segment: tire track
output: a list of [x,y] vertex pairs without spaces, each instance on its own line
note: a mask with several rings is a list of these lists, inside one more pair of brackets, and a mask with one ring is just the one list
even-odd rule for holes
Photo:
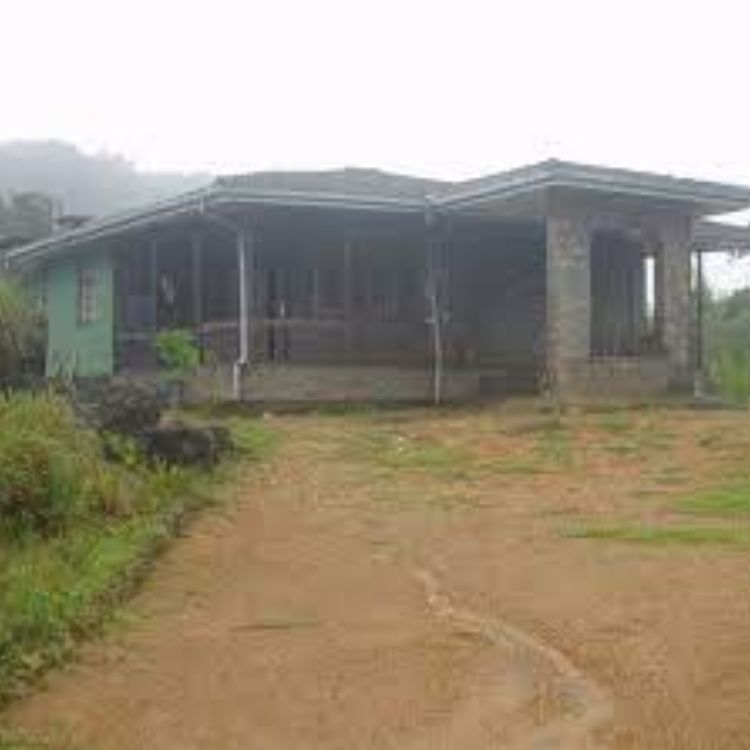
[[563,653],[522,630],[502,620],[484,617],[465,609],[457,607],[434,573],[424,568],[413,568],[412,573],[424,591],[428,607],[435,616],[466,632],[482,638],[493,645],[516,655],[535,659],[550,666],[555,675],[552,687],[562,709],[561,717],[512,739],[507,747],[513,750],[590,750],[605,747],[603,737],[613,720],[613,703],[608,693],[568,659]]

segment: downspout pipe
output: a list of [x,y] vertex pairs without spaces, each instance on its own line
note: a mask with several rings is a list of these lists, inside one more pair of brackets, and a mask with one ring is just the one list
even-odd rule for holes
[[425,226],[427,243],[427,267],[428,275],[426,287],[426,292],[429,309],[428,323],[430,328],[433,359],[432,364],[432,398],[434,406],[442,404],[444,354],[443,349],[442,314],[440,307],[439,290],[437,275],[436,240],[435,236],[436,226],[436,217],[432,208],[428,208],[425,213]]
[[239,339],[238,356],[233,364],[232,377],[232,395],[234,400],[241,401],[243,397],[243,381],[250,359],[249,301],[248,296],[248,272],[249,268],[248,257],[252,242],[252,235],[247,226],[235,223],[225,217],[213,213],[202,204],[200,208],[201,215],[233,234],[235,238],[237,255],[239,289],[239,300],[238,321]]
[[242,400],[242,381],[249,362],[249,327],[248,314],[249,310],[247,288],[247,273],[248,237],[245,230],[240,230],[237,235],[237,247],[239,282],[239,355],[233,366],[233,398],[238,401]]

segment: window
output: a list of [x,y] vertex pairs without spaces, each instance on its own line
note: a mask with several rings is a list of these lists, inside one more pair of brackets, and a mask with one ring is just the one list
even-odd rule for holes
[[97,318],[96,300],[97,274],[95,268],[85,267],[78,268],[77,287],[77,298],[78,320],[79,325],[89,324],[95,322]]

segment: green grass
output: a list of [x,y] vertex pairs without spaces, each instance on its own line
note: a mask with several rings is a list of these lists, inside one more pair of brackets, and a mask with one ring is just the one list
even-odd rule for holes
[[661,468],[649,477],[652,482],[660,487],[674,487],[690,483],[692,479],[688,470],[683,467],[669,465]]
[[623,412],[613,412],[604,415],[598,422],[599,427],[604,431],[613,434],[621,434],[629,432],[633,429],[634,425],[631,416]]
[[679,508],[682,512],[698,515],[723,517],[742,516],[750,516],[750,480],[736,480],[724,486],[698,493],[686,498],[680,503]]
[[252,419],[233,417],[225,422],[231,431],[235,447],[241,455],[255,461],[265,460],[272,456],[279,444],[280,437],[279,433],[266,423],[257,419]]
[[651,423],[636,425],[630,422],[613,421],[615,416],[621,419],[622,415],[611,415],[607,418],[609,426],[604,428],[612,437],[612,441],[604,441],[601,446],[602,450],[624,457],[637,457],[656,451],[663,451],[671,447],[674,436],[673,434]]
[[[0,728],[0,750],[53,750],[84,750],[80,744],[70,737],[70,731],[55,727],[43,739],[38,737],[31,738],[25,734],[21,734],[9,729]],[[90,750],[89,746],[86,750]]]
[[44,750],[45,746],[46,745],[16,737],[15,738],[9,734],[0,734],[0,750]]
[[489,467],[493,473],[502,474],[513,476],[531,476],[544,474],[549,472],[549,468],[541,461],[536,457],[525,458],[503,459],[492,463]]
[[[140,498],[136,508],[123,517],[91,517],[78,521],[51,538],[29,533],[5,540],[0,550],[0,703],[8,700],[48,668],[64,661],[72,652],[80,639],[101,626],[142,577],[156,554],[179,529],[184,515],[215,501],[217,483],[236,477],[236,470],[230,464],[211,473],[180,469],[142,470],[136,479]],[[276,435],[258,420],[244,420],[232,425],[240,455],[247,460],[264,460],[271,454],[277,443]]]
[[699,546],[708,545],[743,547],[750,546],[750,528],[695,527],[660,527],[641,525],[621,526],[601,526],[581,527],[568,530],[563,535],[572,538],[616,541],[636,543],[655,546],[668,545]]
[[436,474],[448,478],[464,478],[471,471],[473,463],[469,454],[432,438],[410,436],[393,430],[375,429],[354,438],[347,446],[349,451],[374,463],[381,468],[390,471],[408,470]]
[[560,426],[546,431],[539,436],[536,447],[536,456],[543,466],[568,467],[572,466],[573,462],[573,448],[571,436],[564,427]]

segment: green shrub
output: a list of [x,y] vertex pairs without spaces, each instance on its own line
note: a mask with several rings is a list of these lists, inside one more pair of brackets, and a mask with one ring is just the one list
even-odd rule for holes
[[745,404],[750,400],[750,351],[745,349],[727,347],[716,352],[712,362],[712,378],[721,396],[734,403]]
[[58,395],[45,394],[16,394],[0,397],[0,522],[4,530],[17,534],[29,531],[37,531],[47,534],[56,533],[71,520],[88,514],[97,507],[104,507],[108,469],[101,456],[101,449],[95,434],[79,426],[70,405]]
[[0,380],[11,380],[21,375],[25,362],[31,359],[38,359],[44,343],[44,318],[34,310],[22,289],[9,281],[0,279]]
[[182,330],[166,330],[158,333],[156,337],[155,346],[160,363],[166,368],[168,372],[178,378],[182,378],[194,371],[200,363],[200,353],[189,332]]

